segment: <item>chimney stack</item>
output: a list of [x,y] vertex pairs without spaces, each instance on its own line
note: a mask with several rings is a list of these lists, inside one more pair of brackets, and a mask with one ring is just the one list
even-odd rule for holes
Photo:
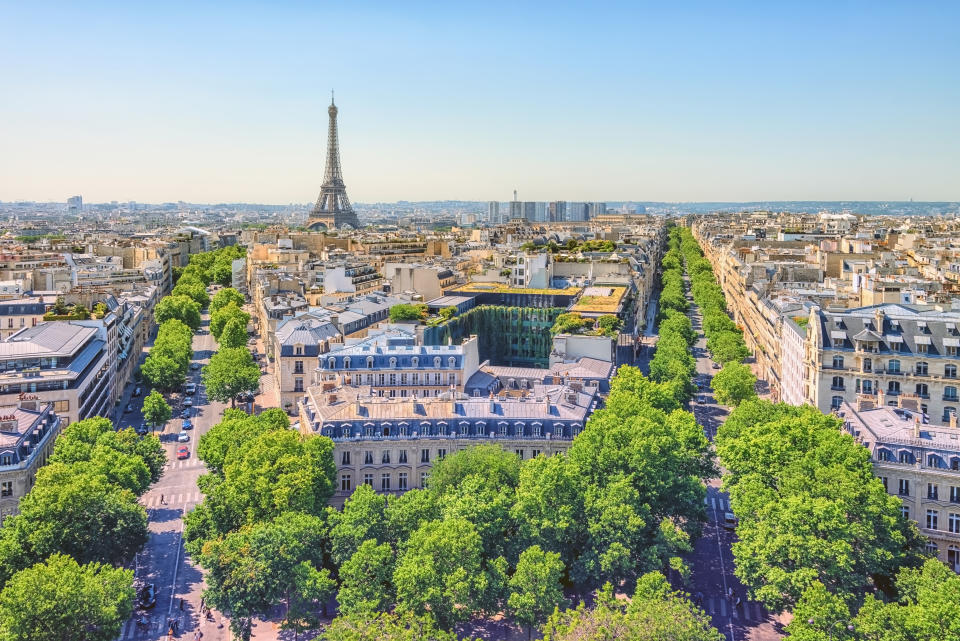
[[957,423],[957,417],[956,413],[951,413],[949,416],[949,426],[952,428],[957,428],[958,424]]
[[885,395],[882,387],[878,387],[877,394],[877,407],[885,407]]
[[921,427],[921,421],[920,417],[915,415],[914,418],[914,438],[920,438]]

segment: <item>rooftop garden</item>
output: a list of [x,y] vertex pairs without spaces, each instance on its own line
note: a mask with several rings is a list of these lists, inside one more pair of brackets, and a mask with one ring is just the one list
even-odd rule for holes
[[622,321],[614,315],[605,315],[596,319],[584,317],[576,312],[567,312],[557,317],[550,331],[551,335],[565,334],[599,336],[605,336],[609,338],[616,338],[622,325]]
[[556,288],[520,288],[498,283],[485,283],[472,282],[459,286],[455,289],[458,291],[479,293],[480,292],[503,293],[528,294],[555,295],[573,295],[580,291],[579,287]]
[[546,251],[550,253],[571,252],[575,251],[588,252],[613,252],[616,248],[616,243],[608,240],[591,240],[581,241],[572,238],[567,240],[564,244],[559,244],[552,240],[549,241],[545,244],[537,244],[531,241],[523,244],[520,248],[525,251],[532,252]]
[[608,288],[610,292],[607,296],[583,294],[570,310],[576,312],[616,312],[626,291],[626,287],[618,286],[613,286]]

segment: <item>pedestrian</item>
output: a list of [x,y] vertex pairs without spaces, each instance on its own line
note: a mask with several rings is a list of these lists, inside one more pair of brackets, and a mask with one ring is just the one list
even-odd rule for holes
[[733,588],[731,587],[729,587],[727,593],[727,595],[728,599],[732,600],[733,598]]
[[179,601],[179,609],[182,611],[184,608],[184,600],[182,597]]
[[736,602],[736,607],[739,608],[741,607],[742,603],[741,598],[739,597],[737,597]]
[[200,605],[201,613],[204,609],[205,605],[205,597],[202,597],[201,600]]
[[164,494],[161,493],[160,498],[160,504],[164,504],[165,503],[164,498]]

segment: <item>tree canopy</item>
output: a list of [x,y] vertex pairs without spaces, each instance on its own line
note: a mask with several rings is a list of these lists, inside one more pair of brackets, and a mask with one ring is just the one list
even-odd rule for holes
[[259,386],[261,373],[259,368],[254,361],[249,351],[244,348],[223,348],[216,352],[211,358],[208,364],[203,369],[202,377],[208,397],[216,401],[233,403],[237,394],[256,391]]
[[158,325],[162,325],[168,320],[174,319],[179,320],[196,332],[201,322],[201,305],[188,296],[184,295],[170,295],[162,298],[154,308],[154,317]]

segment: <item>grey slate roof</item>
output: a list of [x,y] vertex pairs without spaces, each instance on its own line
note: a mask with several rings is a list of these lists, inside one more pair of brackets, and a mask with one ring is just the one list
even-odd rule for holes
[[10,336],[4,341],[0,341],[0,358],[39,356],[70,356],[92,336],[97,333],[96,328],[77,324],[69,321],[56,321],[42,323],[34,327],[28,327]]
[[276,333],[277,341],[282,345],[315,345],[322,341],[340,336],[339,329],[328,321],[310,318],[295,317],[286,321],[277,328]]

